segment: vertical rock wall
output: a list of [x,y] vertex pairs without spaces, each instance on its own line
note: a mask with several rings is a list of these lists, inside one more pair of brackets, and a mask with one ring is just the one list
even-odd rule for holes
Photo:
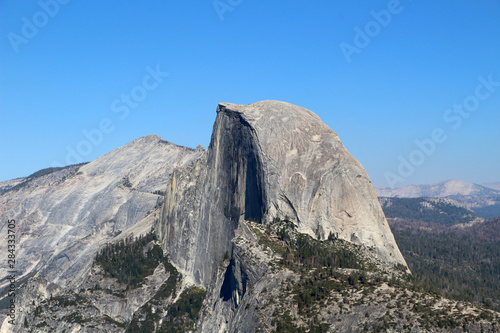
[[331,232],[341,238],[370,247],[383,261],[407,265],[398,249],[367,174],[359,162],[350,155],[334,132],[309,110],[283,102],[265,101],[249,105],[219,104],[210,145],[202,157],[192,166],[175,170],[168,185],[162,217],[156,228],[164,247],[178,267],[193,276],[196,282],[206,286],[212,278],[216,268],[226,253],[231,252],[231,240],[241,218],[259,221],[276,216],[289,216],[297,225],[300,231],[319,239],[326,239]]

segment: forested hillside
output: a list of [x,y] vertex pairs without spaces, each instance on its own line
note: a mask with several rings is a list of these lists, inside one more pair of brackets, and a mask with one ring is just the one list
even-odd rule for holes
[[448,297],[457,299],[477,302],[496,310],[500,310],[500,219],[496,218],[469,226],[446,226],[436,223],[422,222],[400,219],[388,219],[399,247],[407,262],[413,274],[420,279],[426,285],[439,290]]
[[479,217],[475,212],[453,200],[442,198],[390,198],[380,197],[379,200],[387,218],[401,218],[411,220],[438,223],[444,225],[449,225],[458,223],[471,221]]

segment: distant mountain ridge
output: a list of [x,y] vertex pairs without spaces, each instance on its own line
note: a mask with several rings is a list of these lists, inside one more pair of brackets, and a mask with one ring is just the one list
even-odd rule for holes
[[500,191],[500,182],[495,182],[491,183],[485,183],[481,184],[482,186],[490,188],[496,190]]
[[[379,197],[400,198],[417,198],[421,197],[436,198],[445,198],[454,200],[468,208],[472,209],[475,213],[484,218],[492,218],[500,216],[500,191],[493,188],[471,183],[468,183],[453,179],[445,181],[431,184],[417,185],[408,185],[401,188],[395,188],[375,186],[374,188],[376,193]],[[490,183],[490,186],[496,186],[500,183]]]
[[476,184],[463,182],[455,179],[429,184],[418,185],[414,184],[405,186],[401,188],[395,188],[376,186],[374,187],[378,196],[385,197],[405,197],[409,198],[424,197],[447,197],[459,195],[475,195],[479,196],[490,195],[500,195],[500,191],[492,188]]
[[453,225],[459,223],[482,220],[475,212],[454,200],[445,198],[431,198],[427,197],[411,198],[403,198],[393,197],[395,198],[380,197],[379,200],[387,218],[394,218],[437,223],[443,225]]

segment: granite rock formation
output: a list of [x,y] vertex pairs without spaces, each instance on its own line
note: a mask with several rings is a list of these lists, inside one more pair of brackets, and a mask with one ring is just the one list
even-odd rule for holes
[[[168,143],[155,136],[141,138],[88,164],[41,172],[26,178],[0,183],[0,213],[18,221],[21,244],[18,256],[22,261],[17,300],[18,314],[14,327],[4,320],[0,332],[208,332],[313,332],[412,331],[494,332],[500,314],[425,292],[410,282],[406,264],[398,249],[366,172],[344,147],[335,133],[310,111],[284,102],[264,101],[249,105],[220,104],[209,148],[193,150]],[[147,234],[144,243],[136,237]]]
[[[17,223],[17,263],[18,279],[35,274],[43,275],[46,279],[61,286],[79,282],[78,278],[88,270],[94,256],[99,247],[146,216],[162,198],[159,194],[164,191],[168,177],[173,168],[192,162],[201,154],[203,150],[194,150],[169,143],[154,135],[149,135],[138,139],[87,164],[71,166],[37,177],[29,177],[0,193],[0,216],[10,219],[15,219]],[[6,252],[7,242],[1,242],[0,251]],[[1,276],[6,276],[6,266],[1,266],[0,270]],[[12,181],[4,183],[12,185]]]
[[216,267],[223,258],[224,254],[231,251],[231,241],[241,221],[251,219],[262,223],[276,216],[289,216],[301,231],[323,241],[331,234],[339,238],[363,245],[375,252],[380,259],[393,264],[406,264],[396,244],[366,172],[358,161],[352,157],[342,144],[336,133],[323,123],[318,116],[306,109],[288,103],[276,101],[263,101],[251,105],[219,104],[210,146],[204,154],[194,165],[174,170],[168,183],[162,217],[155,228],[165,251],[169,253],[173,262],[183,271],[191,275],[197,283],[206,286],[211,282]]

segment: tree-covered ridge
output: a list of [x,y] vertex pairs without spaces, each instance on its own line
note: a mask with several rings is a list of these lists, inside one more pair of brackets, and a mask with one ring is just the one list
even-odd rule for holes
[[269,247],[281,256],[280,264],[297,271],[306,270],[316,267],[341,268],[351,268],[362,269],[366,268],[365,263],[360,256],[356,245],[348,243],[336,237],[336,235],[330,234],[327,240],[323,242],[315,239],[309,235],[298,232],[295,226],[287,216],[283,219],[276,217],[270,223],[266,224],[264,233],[258,233],[260,237],[259,243]]
[[202,306],[206,293],[204,289],[197,287],[191,287],[184,290],[176,301],[168,306],[161,301],[167,298],[158,298],[155,295],[155,301],[151,301],[142,306],[136,313],[133,319],[125,331],[128,333],[149,333],[153,332],[160,333],[169,333],[192,332],[196,328],[195,324]]
[[461,300],[477,302],[496,310],[500,310],[500,219],[495,219],[462,228],[453,228],[437,224],[405,220],[389,220],[393,233],[400,249],[414,275],[420,279],[425,285],[441,290],[446,296]]
[[129,290],[140,286],[146,277],[152,274],[160,262],[164,262],[165,267],[170,264],[159,245],[150,243],[156,240],[156,235],[152,232],[135,238],[131,236],[116,243],[109,243],[96,255],[94,264],[101,266],[107,276],[115,278],[121,283],[127,284]]
[[478,218],[478,215],[472,211],[455,203],[448,199],[432,198],[387,198],[381,197],[379,200],[387,218],[400,218],[419,221],[438,223],[444,225],[450,225],[463,222],[467,222]]
[[496,198],[497,203],[495,204],[482,207],[474,208],[474,211],[479,215],[485,218],[492,218],[499,217],[500,215],[500,197]]
[[116,243],[109,243],[97,254],[94,263],[102,268],[105,276],[116,278],[119,282],[127,285],[127,289],[134,289],[140,286],[146,277],[152,274],[160,262],[164,265],[168,278],[159,288],[154,297],[141,307],[135,314],[126,331],[131,332],[184,332],[193,330],[206,293],[204,289],[197,287],[191,287],[184,290],[179,296],[176,302],[170,304],[170,300],[174,298],[179,291],[182,276],[164,255],[160,245],[154,244],[157,236],[152,232],[135,238],[129,237]]
[[206,293],[204,289],[197,287],[192,287],[183,291],[176,302],[170,305],[167,310],[167,315],[163,320],[160,330],[158,332],[164,333],[185,332],[193,331],[195,328],[195,324],[202,306]]
[[[472,305],[459,305],[457,301],[443,301],[438,290],[420,282],[416,276],[408,274],[405,266],[399,265],[392,267],[384,264],[367,254],[367,250],[357,245],[338,239],[331,233],[327,240],[322,241],[300,233],[288,219],[275,218],[272,222],[263,225],[251,222],[246,224],[257,238],[259,246],[265,253],[274,252],[272,272],[288,272],[288,277],[280,281],[278,290],[264,290],[262,295],[267,295],[267,299],[260,300],[264,305],[254,308],[260,316],[271,315],[271,322],[263,326],[271,332],[329,332],[339,322],[357,322],[351,329],[357,332],[385,332],[390,331],[405,332],[459,329],[457,331],[467,331],[483,320],[497,320],[498,316],[486,310],[472,314],[467,307]],[[242,308],[249,309],[243,297]]]
[[[87,281],[78,292],[70,292],[52,297],[32,305],[34,317],[26,321],[25,328],[30,328],[29,332],[37,332],[44,329],[49,331],[59,323],[78,324],[81,328],[96,329],[104,327],[112,327],[114,332],[142,332],[146,333],[177,332],[193,332],[196,328],[196,324],[206,293],[205,289],[195,286],[182,286],[182,275],[170,262],[156,242],[156,235],[152,232],[135,238],[129,237],[114,243],[108,243],[97,255],[94,262],[100,269],[91,270],[98,276],[91,276],[91,281]],[[137,293],[137,289],[147,276],[151,275],[161,262],[165,266],[164,280],[162,284],[143,286],[142,292],[150,292],[152,287],[154,291],[151,298],[134,312],[132,319],[128,322],[116,318],[112,318],[95,306],[95,299],[105,297],[111,302],[121,302],[126,303]],[[117,279],[120,284],[112,284],[103,289],[97,283],[94,288],[93,281],[101,281],[105,276]]]

